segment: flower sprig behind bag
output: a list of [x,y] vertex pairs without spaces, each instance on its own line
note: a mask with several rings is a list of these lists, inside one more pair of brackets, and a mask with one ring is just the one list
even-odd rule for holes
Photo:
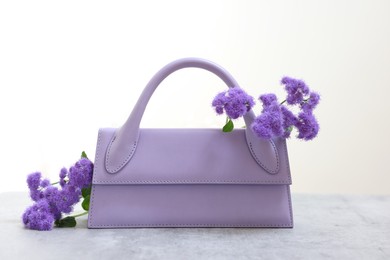
[[[38,171],[27,176],[27,184],[30,191],[30,197],[35,202],[32,206],[28,207],[22,216],[22,220],[26,228],[37,230],[52,230],[53,224],[58,227],[72,227],[76,226],[76,217],[82,216],[88,214],[90,198],[92,177],[93,175],[93,163],[88,159],[86,154],[82,151],[81,159],[68,169],[62,168],[59,175],[60,181],[52,183],[47,179],[42,179],[42,174]],[[79,214],[63,217],[72,212],[75,206],[82,198],[82,207],[85,211]]]
[[[287,93],[286,99],[279,103],[275,94],[264,94],[259,97],[263,107],[262,113],[255,119],[251,126],[253,131],[259,138],[268,139],[278,137],[289,138],[294,126],[298,131],[297,139],[302,139],[306,141],[311,140],[316,137],[319,131],[319,125],[313,113],[314,108],[317,106],[320,100],[320,95],[316,92],[311,91],[303,80],[296,79],[289,77],[283,77],[281,81]],[[230,132],[234,129],[234,125],[232,119],[236,119],[246,114],[254,105],[254,98],[243,91],[242,89],[236,87],[220,93],[214,99],[212,104],[217,114],[221,114],[226,113],[227,117],[226,123],[222,130],[225,132]],[[296,116],[284,103],[290,106],[299,106],[300,112]]]

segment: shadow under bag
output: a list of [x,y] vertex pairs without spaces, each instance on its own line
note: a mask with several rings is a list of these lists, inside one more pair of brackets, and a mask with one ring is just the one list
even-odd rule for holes
[[140,121],[150,98],[157,87],[167,76],[177,70],[190,67],[200,68],[212,72],[224,81],[229,88],[239,86],[229,73],[219,66],[209,61],[195,58],[186,58],[172,62],[161,69],[150,81],[145,88],[128,119],[122,127],[117,129],[103,128],[99,130],[96,152],[88,224],[89,228],[171,227],[271,227],[288,228],[293,227],[292,208],[289,188],[291,181],[286,143],[286,139],[280,138],[266,140],[256,137],[250,127],[255,117],[251,109],[244,117],[246,127],[226,134],[219,129],[139,129]]

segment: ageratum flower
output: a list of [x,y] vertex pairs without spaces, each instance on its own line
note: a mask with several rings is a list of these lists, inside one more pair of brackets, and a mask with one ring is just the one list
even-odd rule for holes
[[259,100],[262,102],[263,106],[264,109],[270,106],[276,102],[277,102],[277,98],[275,94],[271,93],[269,94],[264,94],[259,97]]
[[29,175],[28,174],[27,180],[27,184],[30,192],[30,196],[33,201],[37,201],[42,198],[43,195],[40,189],[41,181],[41,174],[40,172],[36,172]]
[[252,130],[253,128],[254,133],[256,133],[258,137],[266,139],[270,139],[277,136],[280,136],[282,132],[282,122],[280,117],[280,113],[270,112],[265,111],[259,116],[255,119],[252,125]]
[[255,103],[253,97],[249,95],[239,87],[235,87],[220,93],[213,99],[212,106],[215,107],[216,114],[221,114],[225,111],[227,116],[232,119],[236,119],[246,114],[253,107]]
[[81,158],[76,164],[69,169],[69,173],[68,174],[69,180],[68,185],[73,186],[76,188],[80,189],[80,190],[89,186],[90,185],[92,180],[93,164],[89,159],[85,158]]
[[43,199],[37,202],[33,205],[28,208],[27,209],[24,213],[22,217],[23,222],[26,227],[30,229],[37,230],[51,230],[53,226],[54,218],[50,211],[50,208],[48,203],[47,200]]
[[282,136],[285,138],[289,138],[293,127],[294,126],[297,124],[298,120],[298,119],[286,106],[282,105],[281,107],[281,111],[283,119],[283,126],[284,132]]
[[318,104],[320,100],[320,96],[319,94],[315,92],[311,92],[309,97],[308,100],[302,102],[301,105],[301,109],[306,112],[309,113],[311,113]]
[[60,219],[62,214],[60,209],[59,209],[57,204],[60,203],[61,199],[61,192],[57,187],[50,185],[50,186],[46,188],[43,192],[44,197],[43,200],[46,200],[49,206],[50,212],[53,215],[54,219]]
[[[252,129],[260,138],[269,139],[277,137],[289,138],[292,130],[295,126],[299,133],[297,138],[305,140],[312,140],[318,133],[319,129],[319,125],[316,119],[312,113],[314,109],[318,104],[320,100],[320,95],[315,92],[311,92],[305,83],[301,80],[294,79],[289,77],[284,77],[281,81],[285,86],[287,93],[287,99],[280,104],[279,105],[275,94],[265,94],[259,97],[259,99],[263,105],[263,109],[261,115],[256,118],[252,124]],[[286,100],[288,105],[299,105],[301,111],[297,116],[283,104]]]
[[226,92],[222,92],[218,94],[217,95],[214,99],[212,103],[212,106],[214,106],[217,114],[223,114],[225,104],[227,103],[227,97],[225,96]]
[[292,78],[290,77],[283,77],[281,81],[281,84],[285,85],[285,91],[286,89],[288,95],[287,96],[286,100],[288,104],[292,105],[296,104],[300,104],[304,99],[304,96],[309,94],[309,89],[305,82],[301,80]]
[[310,140],[316,137],[318,133],[319,129],[319,125],[315,117],[312,113],[302,112],[298,115],[298,121],[295,126],[296,126],[299,132],[297,138],[306,140]]
[[58,209],[60,211],[63,213],[69,213],[73,211],[73,206],[79,202],[80,200],[81,194],[81,190],[75,187],[70,185],[65,185],[60,192],[60,200],[57,201],[55,205]]
[[65,177],[66,178],[68,174],[68,170],[64,167],[65,168],[62,168],[59,175],[60,179],[60,186],[63,187],[64,187],[64,186],[66,183]]
[[61,189],[50,184],[47,179],[41,181],[41,173],[38,172],[30,174],[27,178],[27,183],[30,190],[31,197],[36,203],[32,206],[28,208],[22,216],[23,222],[27,228],[39,230],[51,230],[54,221],[61,219],[63,213],[67,214],[73,210],[73,206],[80,201],[82,194],[82,189],[90,186],[92,181],[93,168],[93,164],[88,158],[82,158],[72,166],[69,171],[65,168],[61,169],[60,176],[60,185]]
[[276,97],[274,94],[266,94],[260,96],[259,99],[263,104],[263,110],[261,114],[256,118],[252,124],[252,130],[256,133],[258,137],[266,139],[270,139],[274,137],[277,137],[282,135],[284,131],[283,126],[283,122],[282,113]]

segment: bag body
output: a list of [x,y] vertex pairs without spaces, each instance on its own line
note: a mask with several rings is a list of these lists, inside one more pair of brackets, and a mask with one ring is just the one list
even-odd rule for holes
[[253,111],[244,116],[247,129],[237,129],[227,134],[218,129],[140,129],[139,124],[149,99],[161,81],[171,73],[181,68],[194,67],[206,69],[220,77],[230,87],[239,86],[227,72],[217,65],[206,60],[187,58],[170,63],[155,75],[145,89],[125,124],[120,129],[104,128],[99,130],[95,159],[88,224],[89,228],[163,227],[293,227],[293,222],[290,190],[291,178],[285,139],[262,140],[254,136],[248,124],[254,119]]

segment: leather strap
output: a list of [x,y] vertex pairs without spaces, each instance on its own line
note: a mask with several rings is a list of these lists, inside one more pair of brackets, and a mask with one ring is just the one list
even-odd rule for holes
[[[136,150],[140,130],[139,128],[142,117],[151,96],[162,81],[171,74],[178,70],[191,67],[204,69],[213,73],[226,83],[229,88],[237,87],[238,83],[235,80],[226,70],[214,63],[203,59],[195,58],[185,58],[174,61],[168,64],[155,74],[146,86],[127,120],[123,126],[117,130],[110,143],[107,149],[106,158],[106,170],[110,173],[117,173],[130,161]],[[246,135],[248,146],[255,160],[269,173],[274,174],[278,172],[279,168],[279,158],[277,151],[273,142],[255,137],[250,127],[255,117],[254,113],[251,109],[244,117],[246,128]]]

